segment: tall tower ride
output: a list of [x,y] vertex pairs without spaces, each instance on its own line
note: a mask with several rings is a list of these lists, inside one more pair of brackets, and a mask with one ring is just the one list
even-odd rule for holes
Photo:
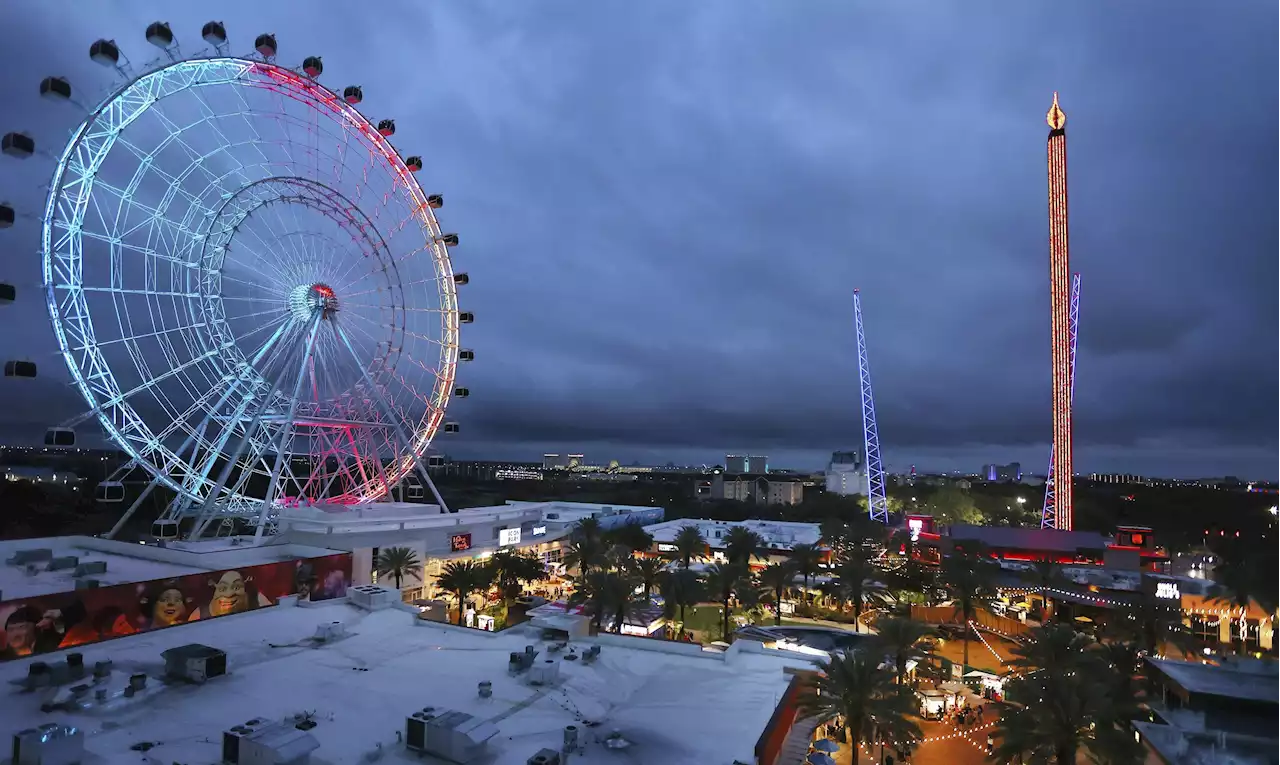
[[1066,114],[1060,109],[1056,92],[1047,115],[1047,122],[1050,129],[1047,140],[1049,229],[1050,235],[1051,335],[1053,380],[1053,418],[1054,502],[1052,508],[1045,507],[1046,516],[1042,521],[1042,525],[1051,525],[1047,514],[1052,512],[1051,527],[1061,530],[1071,530],[1073,525],[1072,376],[1070,303],[1071,276],[1069,259],[1066,124]]
[[[1081,277],[1079,273],[1075,273],[1072,278],[1070,320],[1071,399],[1074,399],[1074,387],[1077,370],[1076,364],[1079,326],[1079,306]],[[1055,528],[1056,500],[1054,487],[1055,479],[1055,467],[1054,450],[1052,446],[1045,486],[1044,503],[1042,513],[1042,528]]]
[[878,432],[860,300],[859,291],[854,289],[853,301],[861,394],[865,457],[867,480],[867,498],[869,515],[872,520],[888,524],[888,507],[883,468],[881,459]]

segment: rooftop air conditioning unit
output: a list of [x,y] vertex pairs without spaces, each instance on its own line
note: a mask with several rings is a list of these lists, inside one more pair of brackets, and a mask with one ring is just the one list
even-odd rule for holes
[[313,735],[292,725],[286,725],[279,723],[271,723],[238,738],[238,765],[307,765],[310,761],[311,753],[319,747],[319,743]]
[[561,765],[562,761],[561,754],[554,750],[543,748],[527,760],[527,765]]
[[[421,723],[421,747],[420,752],[456,763],[468,763],[485,754],[488,740],[499,734],[498,728],[493,724],[461,712],[427,708],[407,719],[406,744],[411,748],[417,734],[417,723]],[[422,714],[422,718],[416,718],[417,714]]]
[[75,585],[75,589],[79,590],[82,589],[94,589],[99,587],[101,583],[98,579],[92,578],[81,578],[76,580]]
[[12,765],[78,765],[84,758],[84,736],[82,731],[74,727],[52,723],[33,728],[26,729],[13,734],[12,751]]
[[71,569],[75,569],[79,564],[79,560],[78,556],[60,556],[51,559],[48,564],[47,571],[54,571]]
[[241,741],[271,723],[261,718],[255,718],[244,723],[233,727],[223,732],[222,741],[222,762],[231,765],[238,765],[241,761]]
[[345,625],[341,622],[334,621],[329,623],[318,625],[313,639],[318,642],[331,642],[342,638],[346,636]]
[[533,664],[528,670],[527,680],[531,685],[542,686],[552,685],[558,682],[560,678],[560,663],[558,659],[552,658],[547,658]]
[[401,602],[401,593],[395,589],[373,585],[361,585],[348,588],[347,593],[348,601],[353,605],[371,611],[385,609]]
[[76,566],[74,572],[74,576],[79,577],[105,573],[107,570],[107,561],[90,561],[92,562],[81,563]]
[[45,548],[30,548],[15,551],[14,555],[6,562],[10,565],[25,565],[33,563],[46,562],[52,560],[53,556],[53,549]]
[[412,714],[406,718],[405,744],[407,749],[417,752],[426,752],[426,724],[436,716],[434,707],[426,707],[421,710]]
[[225,675],[227,661],[225,652],[208,646],[197,644],[188,644],[163,651],[161,655],[165,661],[167,676],[195,683],[203,683],[213,677]]

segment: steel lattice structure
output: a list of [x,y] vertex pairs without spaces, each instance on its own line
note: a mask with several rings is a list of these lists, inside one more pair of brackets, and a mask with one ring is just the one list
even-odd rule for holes
[[142,468],[154,479],[129,513],[159,484],[177,494],[165,519],[188,522],[191,536],[241,520],[268,532],[280,506],[297,502],[351,505],[383,500],[415,470],[447,512],[422,463],[453,395],[468,395],[454,381],[460,356],[459,324],[472,318],[458,309],[457,288],[467,276],[454,273],[448,249],[458,237],[443,233],[435,214],[443,198],[425,195],[416,178],[422,159],[401,157],[389,140],[396,127],[389,119],[374,125],[356,108],[364,93],[351,86],[340,95],[316,81],[323,67],[314,56],[296,71],[274,63],[275,38],[264,34],[255,45],[262,58],[223,56],[225,35],[212,56],[178,59],[176,40],[153,39],[154,24],[147,37],[167,54],[91,108],[57,159],[42,220],[43,284],[54,331],[72,380],[90,408],[62,428],[94,421],[132,460],[121,472]]
[[1073,523],[1073,486],[1074,464],[1072,446],[1072,389],[1070,307],[1071,282],[1068,231],[1066,116],[1059,106],[1056,92],[1046,119],[1050,129],[1047,141],[1049,231],[1050,235],[1051,336],[1053,380],[1053,445],[1056,476],[1065,476],[1066,480],[1058,481],[1054,488],[1053,529],[1071,530]]
[[[1079,323],[1079,306],[1081,277],[1077,272],[1072,278],[1070,316],[1070,365],[1071,399],[1073,403],[1075,382]],[[1041,528],[1055,528],[1056,515],[1055,472],[1055,451],[1052,445],[1048,470],[1046,477],[1044,503],[1042,511]]]
[[865,457],[867,476],[867,498],[869,514],[872,520],[888,523],[888,506],[875,410],[859,291],[854,289],[853,301],[858,358]]

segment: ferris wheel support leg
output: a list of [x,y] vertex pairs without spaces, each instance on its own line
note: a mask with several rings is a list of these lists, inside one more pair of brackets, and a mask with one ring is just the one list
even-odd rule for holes
[[[207,480],[217,458],[225,448],[231,434],[231,428],[224,428],[216,444],[212,444],[207,450],[208,455],[205,459],[198,476],[193,476],[187,489],[191,492],[198,492]],[[216,404],[207,411],[211,412],[220,410],[229,401],[243,383],[252,382],[245,379],[243,367],[231,379],[226,391],[222,392]],[[267,341],[261,347],[246,367],[251,369],[264,358],[279,341],[290,324],[286,322],[281,324]],[[252,395],[244,395],[243,400],[236,410],[234,417],[237,421],[251,400]],[[187,498],[183,498],[180,504],[184,508],[193,503]],[[207,429],[208,417],[201,425],[201,434]],[[194,451],[191,459],[193,466],[197,461]],[[199,537],[194,530],[190,538]]]
[[401,442],[403,447],[407,449],[410,457],[439,505],[441,513],[447,513],[451,512],[425,468],[414,452],[412,443],[402,429],[400,420],[385,400],[369,375],[364,364],[350,342],[346,334],[336,322],[332,323],[334,331],[353,358],[361,372],[364,381],[373,396],[381,406],[394,432]]
[[260,543],[266,527],[270,510],[273,505],[281,473],[288,458],[285,451],[295,426],[297,403],[306,375],[307,369],[312,360],[319,331],[323,318],[323,314],[318,314],[312,327],[302,355],[302,359],[297,378],[291,395],[289,413],[275,446],[276,459],[267,490],[263,498],[254,535],[255,544]]
[[[262,405],[257,408],[241,440],[232,456],[226,461],[214,487],[206,496],[200,508],[200,514],[191,532],[191,539],[197,539],[212,521],[216,512],[216,503],[220,495],[225,491],[226,483],[232,469],[238,462],[254,431],[256,430],[267,402],[274,396],[288,367],[284,367],[274,379]],[[205,477],[230,440],[233,431],[232,422],[238,422],[254,398],[251,387],[237,407],[232,419],[224,429],[215,448],[210,452],[205,472]],[[276,344],[272,342],[256,355],[249,367],[256,366],[266,354],[266,347]],[[278,340],[290,323],[285,323],[278,331],[272,340]]]
[[152,479],[141,493],[128,509],[104,536],[107,539],[114,539],[116,534],[120,532],[131,517],[143,504],[157,485],[157,481]]

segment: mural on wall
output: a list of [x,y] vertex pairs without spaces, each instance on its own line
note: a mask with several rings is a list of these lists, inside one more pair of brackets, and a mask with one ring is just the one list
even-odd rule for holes
[[5,626],[0,636],[0,661],[90,644],[95,642],[276,605],[283,596],[298,595],[300,599],[316,601],[344,597],[351,578],[351,554],[344,553],[325,557],[276,562],[221,571],[206,572],[165,579],[50,594],[0,603],[0,621]]

